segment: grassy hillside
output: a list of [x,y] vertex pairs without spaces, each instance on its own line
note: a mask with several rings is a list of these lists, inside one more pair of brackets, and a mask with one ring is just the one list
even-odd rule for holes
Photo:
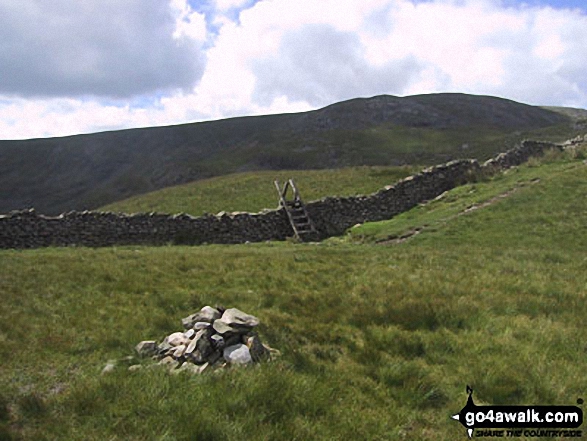
[[335,168],[369,165],[434,164],[461,157],[486,158],[511,147],[524,137],[566,139],[572,137],[577,129],[571,116],[499,98],[458,94],[432,94],[407,97],[383,96],[345,101],[312,112],[239,118],[174,126],[146,128],[55,138],[17,141],[0,141],[0,213],[14,209],[35,207],[40,213],[55,214],[74,209],[92,209],[136,195],[179,184],[237,172],[267,170]]
[[170,187],[144,195],[131,198],[100,208],[99,210],[132,213],[138,212],[187,213],[196,216],[206,213],[230,212],[237,211],[258,212],[265,208],[277,208],[278,198],[273,182],[276,178],[282,185],[288,179],[293,178],[302,196],[305,201],[316,200],[326,196],[348,196],[372,193],[383,187],[420,171],[422,167],[414,166],[390,167],[378,167],[374,166],[323,170],[302,170],[247,172],[208,179],[178,186]]
[[[346,238],[332,239],[320,245],[280,243],[230,246],[174,247],[67,248],[0,252],[0,439],[135,440],[339,439],[442,440],[466,439],[463,427],[449,418],[466,404],[465,384],[474,387],[477,404],[572,404],[587,391],[584,318],[587,313],[587,224],[587,167],[582,153],[532,162],[500,177],[453,190],[426,207],[419,207],[389,222],[358,227]],[[280,359],[257,368],[232,370],[194,377],[147,370],[130,373],[123,366],[108,376],[99,374],[108,359],[129,356],[138,340],[161,337],[179,327],[179,319],[205,304],[236,306],[261,318],[260,332],[266,341],[283,353]],[[398,244],[393,239],[417,227],[423,227],[420,233]]]

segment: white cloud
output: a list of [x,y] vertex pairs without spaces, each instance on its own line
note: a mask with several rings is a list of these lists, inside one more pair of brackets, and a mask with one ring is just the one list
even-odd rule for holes
[[307,102],[316,107],[362,95],[375,95],[384,91],[388,93],[401,93],[407,85],[417,78],[422,68],[410,53],[399,59],[389,57],[384,64],[372,65],[363,57],[364,49],[356,33],[337,31],[329,25],[321,24],[315,24],[304,26],[283,36],[277,55],[256,61],[253,68],[257,81],[252,101],[267,105],[272,102],[275,97],[284,96]]
[[176,39],[180,39],[183,37],[187,37],[194,40],[202,42],[206,40],[207,36],[205,15],[192,10],[187,0],[171,0],[171,6],[175,11],[176,17],[175,30],[172,35]]
[[249,1],[250,0],[216,0],[215,3],[217,10],[221,11],[222,12],[235,8],[241,8],[246,5]]
[[[10,12],[0,31],[0,41],[8,41],[13,67],[1,67],[4,98],[0,97],[0,138],[9,138],[68,134],[102,129],[176,123],[240,115],[307,110],[341,99],[387,93],[401,95],[448,91],[496,95],[535,104],[587,106],[587,14],[577,11],[533,6],[505,7],[503,0],[261,0],[209,0],[216,10],[192,9],[186,0],[146,0],[77,2],[74,11],[91,8],[75,14],[64,7],[74,0],[57,0],[45,8],[44,3],[3,0],[0,13]],[[95,98],[74,97],[84,86],[95,95],[131,96],[114,104]],[[148,97],[150,89],[158,92],[148,100],[152,105],[137,105],[137,96]],[[20,98],[12,98],[8,84],[21,84]],[[18,52],[14,47],[17,34],[26,36]],[[28,93],[55,97],[51,99],[26,98]],[[47,60],[58,72],[47,73]],[[109,24],[116,16],[121,25]],[[111,54],[103,49],[118,46]],[[99,69],[105,64],[113,69]]]

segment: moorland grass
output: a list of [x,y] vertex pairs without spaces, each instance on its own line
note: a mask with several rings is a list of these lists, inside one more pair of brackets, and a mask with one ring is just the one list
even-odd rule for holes
[[277,178],[281,184],[293,177],[305,201],[316,200],[326,196],[348,196],[372,193],[387,185],[391,185],[400,179],[420,171],[424,167],[412,166],[390,167],[356,167],[331,170],[296,170],[264,171],[240,173],[203,180],[168,188],[114,203],[101,208],[100,210],[133,213],[137,212],[188,213],[195,216],[210,213],[241,211],[258,212],[266,208],[275,208],[278,204],[278,196],[273,183]]
[[[466,404],[465,384],[473,386],[477,404],[572,404],[587,391],[586,329],[583,324],[587,309],[587,237],[586,166],[581,159],[562,158],[513,169],[501,177],[455,189],[436,201],[383,224],[353,229],[349,236],[316,244],[271,243],[230,246],[173,247],[63,248],[0,252],[0,357],[0,436],[5,439],[130,440],[342,439],[437,440],[465,439],[464,428],[449,418]],[[158,339],[179,328],[179,319],[206,304],[234,306],[259,316],[263,338],[283,355],[266,365],[195,376],[172,376],[154,368],[130,373],[122,365],[109,375],[99,375],[107,360],[130,355],[140,339]],[[403,243],[382,245],[374,243],[422,225],[427,227]],[[494,203],[458,216],[466,208],[513,189],[519,189]]]

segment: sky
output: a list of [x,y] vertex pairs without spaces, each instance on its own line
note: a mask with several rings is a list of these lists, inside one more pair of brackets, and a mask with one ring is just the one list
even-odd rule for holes
[[237,116],[306,111],[347,99],[385,94],[401,96],[429,93],[456,92],[498,96],[529,104],[587,108],[587,1],[579,0],[124,0],[0,0],[0,139],[24,139],[211,120]]

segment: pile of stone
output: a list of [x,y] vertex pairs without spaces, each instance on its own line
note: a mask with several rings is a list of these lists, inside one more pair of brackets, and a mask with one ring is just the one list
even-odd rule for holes
[[[276,351],[263,344],[259,336],[253,329],[259,325],[259,320],[255,317],[235,308],[226,309],[219,307],[204,306],[200,311],[182,319],[184,331],[171,333],[160,344],[152,340],[140,342],[136,347],[138,354],[144,357],[150,356],[173,371],[178,372],[185,370],[195,373],[200,373],[211,367],[223,367],[229,365],[245,365],[269,360]],[[131,366],[131,370],[139,368]]]

